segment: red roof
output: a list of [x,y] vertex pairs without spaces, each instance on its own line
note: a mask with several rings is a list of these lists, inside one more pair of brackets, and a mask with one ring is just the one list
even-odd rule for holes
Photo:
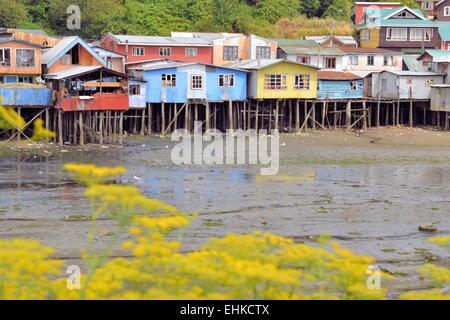
[[364,53],[383,54],[397,54],[401,55],[403,53],[399,51],[385,49],[381,48],[371,48],[351,47],[340,47],[339,49],[347,53]]
[[321,80],[355,80],[362,79],[362,77],[358,75],[354,74],[350,72],[338,71],[333,71],[319,70],[317,74],[318,74],[318,79]]

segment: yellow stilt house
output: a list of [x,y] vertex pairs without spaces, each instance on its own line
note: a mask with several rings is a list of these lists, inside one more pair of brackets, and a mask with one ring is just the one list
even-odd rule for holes
[[249,71],[248,80],[248,98],[253,99],[313,99],[317,97],[317,72],[319,68],[310,65],[298,63],[282,59],[275,59],[271,60],[250,60],[242,61],[232,64],[231,66]]

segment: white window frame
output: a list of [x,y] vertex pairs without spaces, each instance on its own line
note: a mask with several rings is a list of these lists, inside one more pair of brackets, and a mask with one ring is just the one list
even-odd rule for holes
[[[222,88],[227,87],[235,87],[235,75],[233,74],[219,74],[218,77],[218,87]],[[222,85],[220,85],[221,80],[222,78]],[[230,84],[231,82],[231,86]]]
[[[304,64],[309,64],[310,66],[311,62],[311,56],[298,55],[297,58],[297,62]],[[304,62],[300,60],[304,59],[308,62]]]
[[[235,61],[239,59],[239,47],[237,46],[225,45],[227,46],[223,46],[223,60],[226,61]],[[236,56],[230,56],[228,50],[234,51],[235,49],[236,51]],[[226,57],[225,52],[227,49],[227,55]]]
[[349,65],[352,66],[358,66],[359,64],[359,56],[357,55],[349,55]]
[[[433,36],[433,29],[431,28],[411,28],[410,31],[410,41],[426,41],[428,42],[432,40]],[[428,32],[425,32],[425,36],[428,33],[428,38],[424,38],[423,33],[424,35],[424,31],[428,31]],[[415,32],[420,31],[420,34],[414,34],[414,36],[413,37],[413,33],[417,33]]]
[[433,8],[433,1],[423,1],[421,6],[423,10],[432,10]]
[[450,6],[446,6],[444,7],[444,11],[443,15],[446,16],[450,16]]
[[[337,67],[337,58],[335,57],[324,57],[323,60],[323,68],[326,69],[335,70]],[[334,67],[328,67],[327,65],[327,61],[330,60],[331,60],[334,59]]]
[[387,55],[383,56],[383,66],[394,66],[394,56],[390,55]]
[[197,57],[198,55],[198,48],[192,47],[189,47],[185,48],[185,56],[188,57]]
[[159,47],[159,56],[162,57],[166,57],[171,56],[172,52],[171,48],[169,47]]
[[309,90],[310,88],[310,78],[311,78],[309,74],[296,74],[294,77],[294,89],[301,90]]
[[132,56],[145,56],[145,47],[132,47]]
[[[408,39],[408,32],[407,28],[387,28],[386,33],[386,41],[407,41]],[[393,31],[404,33],[401,37],[398,35],[393,35]],[[390,30],[391,31],[391,35],[389,38]]]
[[[129,95],[132,96],[140,96],[141,94],[141,86],[137,84],[130,84],[129,89]],[[137,93],[133,93],[133,88],[137,88]]]
[[[204,76],[200,74],[192,74],[190,77],[190,84],[191,90],[203,90],[204,86]],[[199,85],[200,83],[200,87]]]
[[370,30],[368,29],[363,29],[362,31],[361,29],[360,36],[360,40],[363,41],[370,41]]
[[176,87],[176,81],[177,83],[176,74],[161,74],[161,82],[163,87]]
[[287,90],[288,88],[288,75],[286,74],[265,74],[264,77],[264,89],[267,90]]
[[[0,49],[0,67],[9,67],[11,66],[12,58],[12,48],[8,48],[5,47],[1,48]],[[9,64],[6,64],[5,61],[5,50],[9,50]]]
[[[367,66],[374,66],[375,64],[375,56],[373,55],[367,55]],[[372,62],[373,63],[369,64],[369,58],[371,58]]]
[[357,91],[358,89],[358,81],[356,80],[351,80],[349,81],[350,91]]
[[[36,65],[36,51],[35,49],[25,48],[17,48],[15,49],[15,53],[16,67],[19,68],[34,68]],[[17,60],[18,58],[18,51],[21,50],[33,51],[33,65],[27,66],[21,66],[19,65]]]
[[[269,46],[256,46],[256,58],[259,59],[271,59],[272,53],[271,47]],[[268,57],[261,57],[261,52],[263,49],[264,53],[268,53]]]

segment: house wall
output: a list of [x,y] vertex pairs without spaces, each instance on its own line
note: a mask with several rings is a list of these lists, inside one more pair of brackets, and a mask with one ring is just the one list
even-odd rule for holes
[[246,36],[241,37],[237,37],[229,38],[223,40],[219,40],[214,42],[213,53],[213,64],[218,65],[225,65],[231,63],[231,61],[225,60],[223,58],[223,51],[224,46],[238,46],[238,59],[247,59],[248,54],[246,44]]
[[249,52],[250,54],[248,59],[250,59],[254,60],[257,58],[256,55],[256,50],[258,46],[267,46],[271,47],[271,59],[276,59],[277,53],[277,48],[278,48],[277,44],[273,42],[266,39],[262,38],[252,35],[250,35],[249,42],[250,49]]
[[136,109],[140,109],[145,108],[146,104],[146,83],[141,81],[129,80],[128,82],[128,86],[135,85],[139,85],[140,87],[140,95],[131,95],[131,93],[129,90],[129,104],[130,108]]
[[[149,103],[161,103],[162,101],[170,103],[184,103],[187,101],[188,73],[177,70],[177,68],[169,68],[165,69],[155,70],[150,70],[144,71],[144,78],[146,82],[146,101]],[[164,74],[176,74],[176,87],[162,87],[162,82],[161,75]]]
[[[125,55],[127,55],[127,62],[134,62],[146,60],[153,60],[165,58],[178,61],[187,62],[198,62],[210,64],[213,62],[213,46],[171,46],[159,45],[155,46],[151,45],[128,45],[128,53],[125,45],[121,44],[117,44],[115,52]],[[195,57],[185,56],[185,48],[197,48],[197,56]],[[132,51],[134,47],[144,47],[144,56],[133,56]],[[171,56],[160,56],[160,48],[171,48]]]
[[39,35],[37,34],[21,31],[14,29],[7,29],[7,33],[11,33],[12,37],[45,46],[46,47],[52,47],[56,45],[60,40],[60,39],[52,37]]
[[[247,74],[244,72],[227,69],[219,68],[215,68],[215,70],[211,72],[208,71],[206,76],[207,78],[207,91],[206,96],[207,100],[212,101],[237,100],[246,100],[247,96]],[[234,87],[218,87],[219,75],[222,74],[234,74]]]
[[[411,28],[407,28],[407,39],[409,40],[403,41],[390,41],[386,40],[387,27],[381,27],[380,32],[380,36],[379,47],[384,48],[390,48],[399,50],[406,48],[413,48],[422,49],[422,41],[409,41],[410,37],[410,32]],[[439,35],[438,28],[430,28],[433,29],[433,33],[431,41],[424,41],[423,44],[425,48],[440,48],[441,44]]]
[[52,89],[44,88],[11,88],[0,88],[0,95],[3,99],[1,104],[7,106],[53,106]]
[[[186,73],[187,77],[187,99],[206,99],[206,93],[208,89],[208,83],[206,77],[205,65],[197,64],[195,65],[191,65],[178,68],[178,71]],[[193,89],[191,86],[191,75],[199,75],[203,76],[203,89]]]
[[[378,94],[381,90],[381,98],[394,99],[400,98],[401,99],[410,99],[410,88],[413,99],[430,99],[431,95],[431,87],[425,84],[427,80],[433,80],[435,85],[443,83],[443,76],[401,76],[386,72],[372,75],[372,97],[378,97]],[[386,79],[386,86],[382,87],[382,79]]]
[[444,13],[445,7],[446,7],[450,6],[450,0],[444,0],[443,2],[438,5],[440,6],[436,6],[435,13],[436,11],[436,19],[439,21],[450,21],[450,16],[445,16]]
[[[78,45],[79,59],[79,64],[74,66],[101,66],[102,64],[84,48],[82,46]],[[62,57],[53,64],[53,65],[49,67],[47,73],[52,73],[57,71],[66,69],[71,68],[75,65],[71,64],[62,64],[61,61]]]
[[369,40],[361,40],[360,32],[359,30],[360,47],[365,48],[376,48],[379,46],[380,38],[380,29],[378,28],[373,28],[369,29],[363,29],[365,30],[369,30],[370,33]]
[[[36,76],[41,74],[41,49],[35,46],[29,44],[23,43],[16,41],[9,41],[11,42],[0,43],[0,48],[11,48],[11,61],[10,66],[4,67],[6,66],[0,66],[0,74],[5,75],[32,75]],[[16,49],[23,49],[31,49],[35,51],[35,63],[34,67],[21,68],[16,66]]]
[[450,88],[446,87],[440,88],[436,87],[432,87],[431,90],[431,96],[430,109],[433,111],[443,111],[450,112]]
[[[336,59],[336,68],[332,70],[342,71],[344,68],[344,56],[321,56],[320,59],[317,55],[313,56],[309,56],[311,57],[311,65],[316,66],[322,69],[326,69],[324,67],[324,58],[327,57],[335,57]],[[302,55],[287,55],[286,59],[295,62],[297,62],[297,57]]]
[[320,99],[354,99],[363,98],[364,90],[364,84],[362,79],[358,80],[354,80],[357,82],[357,90],[351,90],[349,80],[319,80],[319,89],[316,96]]
[[[402,70],[402,62],[403,60],[401,55],[393,55],[393,66],[384,66],[384,56],[388,56],[390,55],[370,54],[362,53],[360,54],[350,54],[343,57],[344,70],[351,71],[372,71],[395,70]],[[358,56],[358,65],[350,65],[350,55],[354,55]],[[374,56],[374,66],[367,65],[368,56]]]
[[[282,62],[275,65],[262,69],[258,70],[256,79],[257,83],[252,82],[250,86],[256,86],[257,95],[252,98],[282,99],[299,98],[297,99],[314,98],[317,96],[317,69],[287,62]],[[288,75],[288,86],[287,90],[269,90],[264,88],[264,74],[284,74]],[[310,74],[310,89],[299,90],[294,88],[294,76],[298,74]],[[254,92],[254,89],[250,89],[249,92]]]

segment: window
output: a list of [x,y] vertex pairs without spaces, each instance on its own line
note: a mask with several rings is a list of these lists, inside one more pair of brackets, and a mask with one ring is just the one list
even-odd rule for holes
[[329,69],[335,69],[336,67],[336,58],[334,57],[328,57],[324,58],[324,68]]
[[425,81],[425,86],[428,87],[434,84],[434,80],[433,79],[429,79]]
[[218,76],[218,86],[221,87],[234,87],[234,75],[232,74],[222,74]]
[[259,59],[270,59],[271,57],[271,47],[267,46],[257,46],[256,49],[256,58]]
[[191,75],[191,89],[196,90],[204,89],[203,88],[203,76],[201,75]]
[[142,94],[140,92],[140,85],[130,85],[129,90],[129,94],[132,95],[138,95]]
[[162,82],[162,86],[173,87],[177,86],[176,85],[176,74],[162,74],[161,76]]
[[224,46],[223,49],[223,60],[228,61],[233,61],[238,60],[238,46]]
[[428,28],[424,29],[425,28],[411,28],[410,31],[410,40],[413,41],[431,41],[432,35],[432,29]]
[[71,54],[71,63],[74,65],[78,65],[79,63],[79,48],[77,44],[75,47],[74,47],[70,50]]
[[365,30],[361,30],[360,35],[361,41],[369,41],[370,39],[370,30],[368,29],[363,29]]
[[450,16],[450,6],[446,6],[445,8],[444,6],[444,16]]
[[386,39],[388,41],[406,41],[407,39],[407,29],[405,28],[387,28]]
[[394,64],[394,57],[392,56],[384,56],[383,59],[383,65],[386,66],[393,66]]
[[431,1],[423,1],[422,4],[422,9],[425,10],[432,10],[433,6],[433,2]]
[[288,77],[287,75],[279,74],[267,74],[265,75],[264,76],[264,88],[270,90],[287,90],[288,86]]
[[311,58],[308,56],[297,56],[297,62],[305,64],[311,64]]
[[358,56],[356,55],[350,55],[349,58],[349,65],[356,66],[358,65]]
[[35,65],[35,50],[33,49],[16,49],[16,63],[17,67],[34,67]]
[[21,83],[31,83],[32,85],[34,78],[33,80],[33,76],[18,76],[18,82]]
[[170,56],[171,54],[171,48],[163,47],[165,48],[159,48],[160,57],[161,56]]
[[374,66],[374,56],[367,56],[367,65],[370,66]]
[[310,87],[310,75],[304,74],[300,74],[302,75],[295,75],[294,82],[294,88],[297,89],[304,89],[308,90]]
[[196,57],[198,53],[198,52],[197,48],[185,48],[185,56],[190,57]]
[[145,49],[142,47],[133,47],[132,50],[132,56],[144,56],[145,54]]
[[350,91],[356,91],[358,88],[358,82],[353,80],[354,81],[350,81]]
[[11,49],[3,48],[1,48],[0,51],[0,66],[10,66],[11,64]]
[[61,59],[61,64],[64,65],[70,65],[71,63],[71,56],[69,51],[68,53],[64,54]]

